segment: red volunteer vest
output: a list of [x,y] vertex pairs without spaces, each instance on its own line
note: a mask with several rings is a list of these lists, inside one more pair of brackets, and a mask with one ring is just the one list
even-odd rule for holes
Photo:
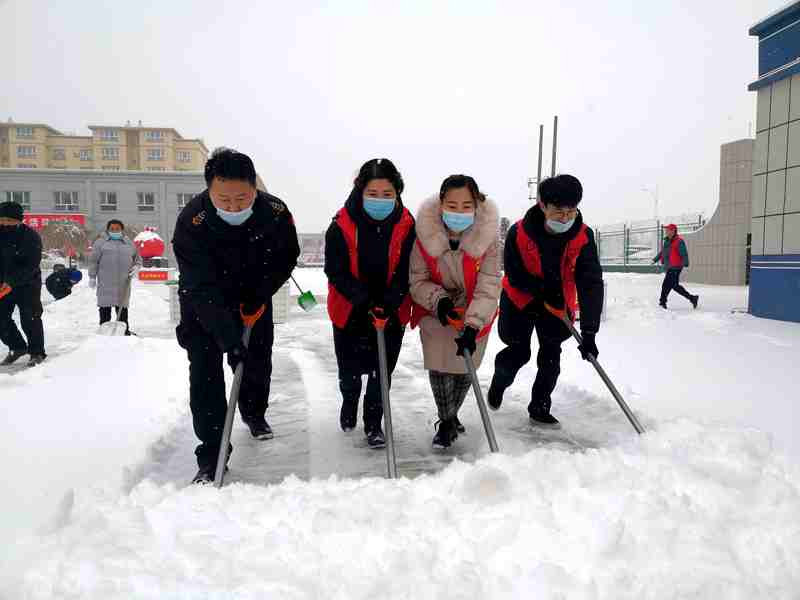
[[[463,254],[463,269],[465,282],[466,304],[468,308],[473,299],[481,264],[481,259],[472,256],[465,252]],[[438,267],[438,261],[427,252],[418,238],[417,245],[430,273],[431,280],[438,285],[443,285],[441,273]],[[411,329],[415,328],[424,317],[432,314],[429,311],[417,303],[413,303],[412,307],[411,322]],[[497,310],[492,319],[479,333],[477,339],[489,334],[497,315]]]
[[[680,254],[680,243],[682,239],[677,233],[673,238],[671,242],[669,257],[669,262],[668,266],[675,267],[683,267],[683,260]],[[662,260],[666,260],[665,256]]]
[[[561,262],[561,272],[563,295],[567,306],[573,315],[577,313],[578,306],[577,289],[574,276],[577,259],[583,247],[588,243],[587,227],[584,223],[577,235],[566,246]],[[516,235],[516,242],[526,270],[534,276],[543,277],[541,258],[538,247],[525,231],[522,219],[517,222]],[[534,299],[533,295],[513,287],[506,274],[503,279],[503,288],[512,302],[518,309],[522,310]]]
[[[414,224],[413,219],[408,210],[404,208],[400,220],[394,227],[389,248],[389,266],[387,276],[387,285],[390,285],[401,259],[403,244]],[[350,271],[355,278],[359,279],[357,227],[346,209],[342,207],[337,214],[335,220],[342,232],[348,249],[350,264]],[[341,329],[345,327],[352,311],[352,303],[329,282],[327,306],[329,316],[334,325]],[[411,319],[411,297],[408,293],[398,311],[398,317],[401,324],[406,325]]]

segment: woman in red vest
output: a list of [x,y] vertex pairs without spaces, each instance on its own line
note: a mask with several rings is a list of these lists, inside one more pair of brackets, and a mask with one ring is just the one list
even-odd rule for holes
[[[418,212],[416,225],[417,241],[412,252],[410,273],[411,295],[415,303],[412,310],[412,327],[419,323],[424,356],[424,368],[428,370],[431,386],[438,410],[439,422],[432,446],[447,449],[464,429],[457,416],[472,383],[462,357],[464,348],[469,349],[477,368],[482,361],[492,324],[496,316],[501,287],[498,251],[499,216],[496,204],[481,193],[474,179],[465,175],[452,175],[443,181],[439,194],[425,201]],[[463,313],[464,331],[460,336],[448,319],[461,320]]]
[[519,369],[531,359],[531,339],[535,328],[539,343],[536,378],[533,384],[528,410],[531,425],[559,428],[559,421],[550,414],[551,400],[560,372],[561,344],[571,336],[564,323],[544,308],[545,303],[557,309],[567,308],[574,315],[580,304],[580,326],[583,336],[582,355],[587,361],[589,355],[598,356],[595,335],[599,328],[604,292],[601,268],[592,230],[585,225],[577,207],[582,198],[582,187],[578,179],[570,175],[564,174],[541,181],[538,190],[539,202],[527,211],[523,219],[509,229],[504,252],[505,275],[500,303],[499,335],[506,347],[496,355],[494,374],[487,398],[490,408],[499,409],[506,389],[510,386]]
[[411,303],[408,278],[409,258],[415,238],[413,217],[402,203],[403,179],[389,159],[372,159],[362,166],[344,207],[338,211],[326,233],[325,270],[329,282],[328,311],[333,324],[333,334],[339,374],[339,384],[343,399],[340,415],[340,426],[346,433],[356,427],[362,373],[369,376],[364,402],[363,419],[365,433],[370,447],[381,448],[386,445],[381,424],[383,413],[378,375],[377,340],[372,314],[389,318],[385,331],[390,382],[399,355],[406,324],[410,321]]

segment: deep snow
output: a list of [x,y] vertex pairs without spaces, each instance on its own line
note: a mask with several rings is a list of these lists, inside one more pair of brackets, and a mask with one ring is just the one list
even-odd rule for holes
[[[800,444],[792,433],[797,420],[795,377],[800,351],[800,327],[729,312],[746,304],[745,289],[691,285],[702,297],[699,311],[673,296],[667,314],[655,305],[661,279],[653,276],[609,275],[608,318],[598,336],[599,358],[649,432],[638,438],[572,341],[564,345],[562,376],[553,404],[565,430],[551,434],[531,430],[524,417],[534,366],[523,369],[499,412],[491,413],[502,455],[489,456],[473,397],[469,396],[461,415],[468,431],[448,453],[430,449],[435,414],[416,332],[408,332],[393,386],[392,399],[401,481],[385,481],[385,454],[367,449],[360,431],[345,435],[338,430],[338,394],[330,328],[322,306],[309,315],[295,308],[288,324],[276,327],[273,391],[268,417],[277,435],[271,442],[253,442],[237,420],[229,484],[222,490],[186,486],[194,471],[194,438],[188,413],[187,359],[173,339],[164,285],[135,285],[131,326],[142,338],[96,337],[96,310],[87,287],[46,308],[45,325],[51,359],[35,370],[0,376],[0,452],[9,459],[0,491],[0,536],[5,539],[0,597],[17,598],[363,598],[476,598],[548,598],[795,597],[800,586]],[[298,282],[320,296],[326,291],[320,270],[296,270]],[[494,336],[480,375],[486,390],[499,342]]]

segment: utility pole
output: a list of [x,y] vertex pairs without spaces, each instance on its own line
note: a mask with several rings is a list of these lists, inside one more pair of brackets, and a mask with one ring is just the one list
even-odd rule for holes
[[557,146],[558,124],[558,117],[557,114],[554,118],[554,124],[553,143],[552,154],[551,173],[551,177],[554,177],[556,173],[556,166]]
[[539,131],[538,163],[536,185],[537,183],[537,189],[535,197],[538,202],[538,185],[541,181],[542,167],[543,136],[544,127],[543,124],[540,124]]

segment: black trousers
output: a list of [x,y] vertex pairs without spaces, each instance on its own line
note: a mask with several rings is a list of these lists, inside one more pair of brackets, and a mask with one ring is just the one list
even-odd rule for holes
[[669,294],[673,290],[681,296],[691,301],[692,296],[680,283],[681,268],[675,269],[668,269],[663,282],[660,300],[660,304],[665,305]]
[[[187,351],[190,364],[190,405],[195,433],[200,442],[195,451],[199,467],[216,466],[225,418],[228,398],[224,378],[223,353],[213,338],[202,327],[191,310],[182,303],[181,308],[181,321],[176,330],[179,344]],[[268,405],[272,368],[272,350],[274,335],[271,304],[252,329],[238,403],[239,412],[244,421],[264,417]],[[233,311],[237,323],[242,323],[237,310]]]
[[[378,369],[377,335],[373,325],[366,318],[343,329],[333,326],[334,345],[337,358],[340,391],[344,402],[357,406],[362,391],[362,374],[368,374],[368,380],[364,399],[363,420],[365,432],[368,432],[381,426],[383,410]],[[392,375],[398,361],[405,329],[393,318],[385,329],[389,386],[391,387]]]
[[531,339],[535,329],[540,346],[537,357],[537,374],[532,386],[531,401],[527,409],[531,415],[549,413],[551,406],[551,395],[555,388],[560,374],[561,344],[570,337],[570,333],[564,323],[543,309],[540,303],[533,301],[523,311],[519,310],[503,291],[501,295],[498,329],[501,341],[507,346],[496,355],[493,384],[504,389],[512,384],[517,373],[531,359]]
[[[14,351],[27,351],[32,355],[45,355],[43,326],[41,318],[43,311],[41,300],[41,281],[13,288],[11,292],[0,300],[0,341]],[[19,309],[20,321],[25,337],[24,339],[13,320],[12,315],[15,307]]]
[[[120,311],[120,307],[116,306],[115,305],[114,310],[120,321],[124,322],[126,325],[126,334],[129,334],[128,312],[128,308],[123,306]],[[104,323],[111,321],[111,313],[112,307],[99,307],[99,321],[101,325]]]

